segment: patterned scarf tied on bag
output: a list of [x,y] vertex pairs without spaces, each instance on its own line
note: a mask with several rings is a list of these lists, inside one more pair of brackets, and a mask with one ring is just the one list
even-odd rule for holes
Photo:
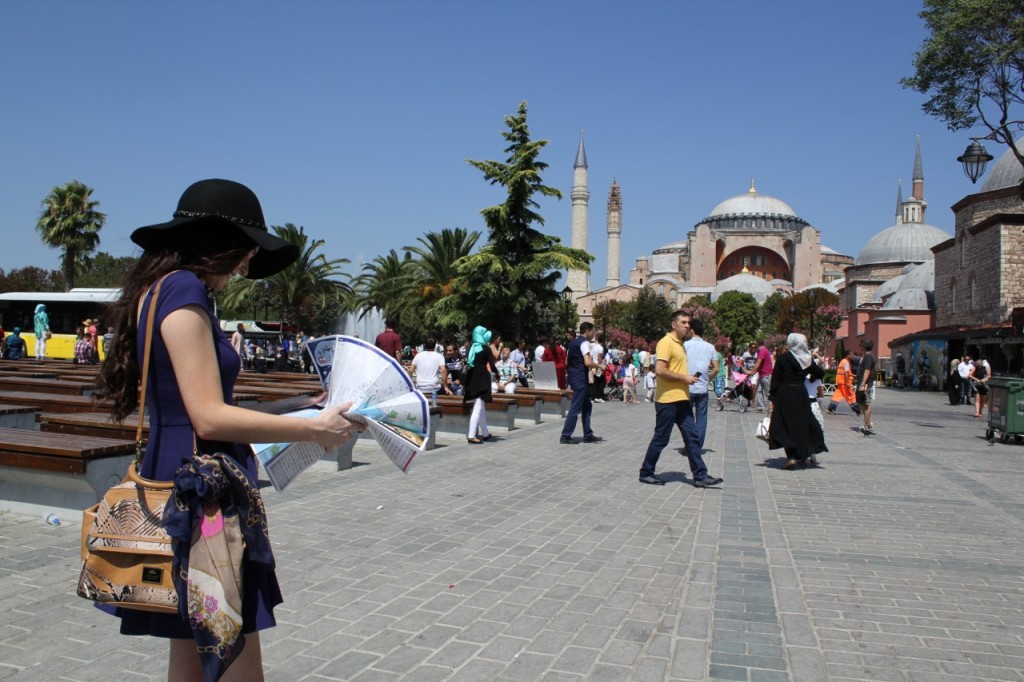
[[165,510],[165,528],[173,540],[175,585],[178,593],[179,615],[189,620],[199,654],[204,682],[217,681],[245,646],[242,631],[242,568],[243,552],[248,552],[248,560],[273,566],[274,562],[267,531],[266,516],[258,487],[248,474],[226,455],[194,455],[191,462],[178,469],[174,479],[175,491]]

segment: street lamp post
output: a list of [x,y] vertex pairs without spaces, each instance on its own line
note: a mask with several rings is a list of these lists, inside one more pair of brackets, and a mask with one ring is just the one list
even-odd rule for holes
[[957,160],[963,164],[965,175],[975,184],[977,180],[984,173],[987,163],[994,158],[985,148],[980,142],[978,138],[972,138],[972,142],[966,149],[963,155],[957,157]]

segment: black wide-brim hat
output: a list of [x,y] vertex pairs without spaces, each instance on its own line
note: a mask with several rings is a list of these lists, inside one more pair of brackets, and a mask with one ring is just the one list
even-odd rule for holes
[[271,233],[267,228],[259,200],[249,188],[239,183],[222,179],[208,179],[196,182],[184,191],[171,220],[164,223],[137,228],[131,235],[131,240],[146,251],[180,245],[182,241],[206,238],[212,242],[235,236],[226,231],[237,231],[237,235],[247,237],[260,250],[251,258],[246,278],[261,279],[276,274],[299,258],[299,248]]

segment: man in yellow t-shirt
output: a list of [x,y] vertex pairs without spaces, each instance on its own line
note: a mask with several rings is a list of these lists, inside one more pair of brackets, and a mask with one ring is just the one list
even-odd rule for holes
[[674,426],[678,427],[683,436],[695,488],[721,484],[723,479],[710,475],[702,457],[698,434],[689,394],[689,387],[699,379],[688,373],[686,352],[683,343],[690,329],[690,315],[682,310],[676,310],[671,319],[671,331],[657,343],[655,370],[657,378],[655,405],[656,413],[655,431],[648,448],[639,476],[639,482],[654,485],[664,485],[665,481],[655,474],[656,465],[663,449],[667,446]]

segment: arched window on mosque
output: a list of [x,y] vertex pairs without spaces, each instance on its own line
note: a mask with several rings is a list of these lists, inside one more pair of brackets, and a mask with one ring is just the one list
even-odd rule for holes
[[659,294],[659,295],[664,296],[665,292],[665,286],[664,284],[660,284],[658,288]]

